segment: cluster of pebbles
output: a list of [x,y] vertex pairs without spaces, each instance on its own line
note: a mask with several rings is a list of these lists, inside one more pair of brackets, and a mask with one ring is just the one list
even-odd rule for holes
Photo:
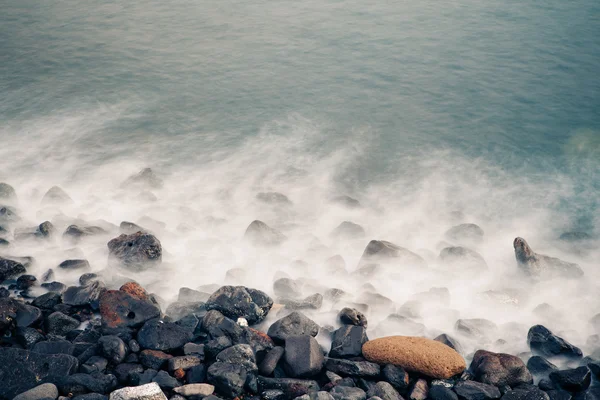
[[[44,240],[58,233],[53,224],[47,221],[32,229],[11,228],[19,219],[18,209],[8,205],[0,207],[0,250],[0,305],[0,399],[41,400],[62,398],[127,400],[240,399],[285,400],[289,399],[408,400],[571,400],[600,400],[600,337],[596,334],[587,339],[588,354],[542,325],[530,326],[526,339],[529,351],[513,355],[482,348],[466,354],[453,332],[435,335],[385,336],[370,340],[365,308],[347,301],[342,290],[334,289],[304,297],[295,279],[279,277],[273,284],[276,301],[263,291],[244,286],[206,286],[204,291],[181,287],[178,300],[164,308],[164,302],[132,279],[118,284],[101,273],[92,273],[88,260],[77,258],[63,260],[56,269],[80,273],[78,284],[69,286],[55,280],[53,269],[36,276],[27,273],[37,261],[31,257],[15,257],[8,254],[14,240]],[[133,223],[122,222],[121,233],[108,241],[109,267],[137,274],[160,267],[164,250],[159,239],[152,232]],[[533,281],[549,278],[576,279],[585,274],[578,265],[534,252],[523,238],[516,238],[513,243],[517,264]],[[368,243],[354,275],[365,278],[384,270],[390,262],[426,266],[423,256],[388,241],[374,240]],[[284,234],[257,219],[248,226],[244,238],[254,246],[279,246],[287,240]],[[449,264],[458,263],[474,270],[486,267],[482,255],[464,245],[443,247],[439,257]],[[62,233],[64,240],[80,240],[108,233],[102,226],[71,224]],[[458,319],[455,331],[474,337],[494,328],[493,322],[482,319]],[[321,308],[324,301],[333,299],[338,307],[329,323],[321,325],[312,319],[310,312]],[[447,235],[476,241],[483,233],[475,224],[462,224],[451,229]],[[161,181],[147,168],[123,183],[159,188]],[[55,204],[72,201],[58,186],[48,191],[42,202]],[[363,234],[360,226],[346,221],[333,234],[353,236]],[[11,186],[0,183],[0,199],[9,204],[17,197]],[[405,311],[377,325],[411,321],[410,304]],[[262,201],[283,203],[288,199],[276,193],[261,193]],[[446,299],[448,290],[432,288],[424,296]],[[385,297],[372,292],[365,306],[387,301]],[[600,313],[589,322],[600,329]],[[353,199],[343,198],[352,207]],[[328,262],[335,268],[336,258]]]

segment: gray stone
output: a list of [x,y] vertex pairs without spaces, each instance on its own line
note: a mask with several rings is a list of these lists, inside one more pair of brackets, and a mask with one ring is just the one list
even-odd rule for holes
[[46,383],[38,386],[20,394],[16,396],[13,400],[47,400],[51,399],[53,400],[57,398],[59,393],[57,388],[54,384],[50,383]]
[[333,336],[331,348],[329,356],[333,358],[347,358],[358,357],[362,355],[362,347],[368,340],[366,333],[366,329],[362,326],[345,325],[333,332]]
[[268,329],[268,334],[274,341],[284,342],[288,336],[310,335],[314,337],[318,334],[319,326],[303,314],[296,311],[274,322]]
[[143,385],[134,387],[126,387],[112,392],[109,399],[112,400],[167,400],[167,398],[162,391],[156,382]]
[[324,357],[321,349],[317,341],[311,335],[303,335],[299,336],[287,336],[285,344],[285,368],[291,378],[304,378],[313,376],[319,373],[323,367]]

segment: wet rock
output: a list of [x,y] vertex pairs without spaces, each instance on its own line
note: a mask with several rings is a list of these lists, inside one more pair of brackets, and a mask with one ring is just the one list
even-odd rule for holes
[[89,269],[90,265],[88,261],[83,259],[76,259],[74,260],[66,260],[61,263],[58,267],[62,269],[70,270],[83,269]]
[[193,339],[192,333],[185,329],[174,323],[166,322],[156,319],[146,322],[140,330],[139,329],[137,340],[142,348],[147,349],[165,351],[173,350],[182,346]]
[[49,383],[45,383],[24,392],[16,396],[13,400],[53,400],[57,398],[59,394],[56,385]]
[[409,392],[409,396],[408,396],[410,400],[425,400],[428,396],[429,388],[426,380],[421,378],[417,380]]
[[16,284],[17,291],[18,290],[26,290],[36,285],[37,279],[35,276],[31,275],[22,275],[17,279]]
[[174,389],[174,392],[186,397],[194,396],[205,397],[210,395],[214,392],[215,388],[214,386],[207,384],[189,384]]
[[365,315],[359,311],[353,308],[344,308],[338,313],[338,318],[342,324],[345,324],[358,326],[367,327],[367,319]]
[[57,293],[53,292],[49,292],[42,295],[38,297],[32,301],[32,305],[39,308],[47,310],[51,310],[58,304],[62,303],[61,295]]
[[460,354],[464,353],[462,347],[458,341],[452,337],[446,334],[441,334],[437,336],[434,340],[442,343],[450,347],[456,351]]
[[195,366],[202,365],[202,358],[197,356],[189,355],[184,356],[180,356],[171,358],[167,361],[168,369],[171,373],[179,369],[186,371]]
[[310,335],[314,337],[318,334],[319,326],[303,314],[296,311],[289,314],[289,315],[278,320],[271,325],[268,330],[268,334],[274,341],[284,342],[288,336]]
[[482,242],[484,237],[484,232],[478,225],[471,223],[465,223],[453,227],[446,231],[445,236],[448,240],[458,243],[465,244],[478,244]]
[[305,298],[301,300],[287,299],[281,299],[277,302],[284,305],[287,309],[296,310],[300,310],[309,309],[316,310],[321,308],[323,301],[323,297],[320,293],[316,293]]
[[103,235],[109,233],[104,229],[97,226],[87,226],[69,225],[63,234],[63,237],[72,241],[77,241],[85,237]]
[[143,373],[144,369],[140,364],[130,363],[122,363],[115,367],[113,372],[117,379],[121,384],[126,384],[131,381],[131,377],[135,374]]
[[362,351],[364,356],[367,360],[381,364],[392,364],[400,366],[409,371],[415,371],[434,378],[445,379],[449,378],[465,370],[466,365],[464,360],[456,351],[445,345],[437,341],[418,337],[400,336],[394,336],[381,338],[367,342],[363,347]]
[[35,387],[43,383],[55,383],[60,378],[71,374],[76,371],[78,364],[77,359],[71,356],[63,354],[51,355],[42,354],[14,348],[0,348],[0,389],[0,397],[11,399],[17,395]]
[[68,288],[63,283],[54,281],[50,282],[42,283],[40,286],[50,292],[59,293],[63,294],[62,293],[66,292]]
[[409,383],[409,376],[407,372],[401,367],[396,366],[392,364],[386,364],[381,370],[382,377],[388,382],[395,388],[403,393],[408,387]]
[[47,238],[54,234],[56,230],[53,224],[49,221],[45,221],[36,227],[20,229],[16,229],[14,234],[15,240],[41,239]]
[[563,261],[557,258],[535,253],[523,238],[516,237],[513,244],[515,250],[515,254],[518,266],[523,271],[529,276],[537,279],[542,278],[552,278],[556,277],[571,278],[577,278],[583,276],[583,270],[576,264]]
[[317,341],[311,335],[303,335],[301,336],[289,336],[286,338],[284,358],[285,362],[284,367],[290,377],[295,378],[301,378],[312,377],[321,371],[324,361],[323,353]]
[[288,239],[287,237],[276,229],[270,227],[262,221],[254,220],[248,227],[243,237],[255,246],[278,246]]
[[185,344],[183,348],[185,356],[186,355],[196,355],[201,358],[204,357],[204,344],[188,343],[186,344]]
[[384,381],[380,381],[373,386],[368,392],[368,396],[371,398],[376,396],[382,400],[403,400],[403,399],[390,383]]
[[145,168],[136,174],[132,175],[125,180],[121,185],[122,188],[132,189],[140,189],[144,188],[151,189],[159,189],[163,187],[163,180],[159,177],[156,174],[151,168]]
[[241,286],[224,286],[211,295],[205,305],[207,310],[217,310],[227,317],[233,319],[244,318],[252,325],[259,323],[266,317],[273,304],[273,300],[262,291]]
[[439,259],[446,265],[456,269],[480,271],[485,270],[488,268],[486,261],[480,254],[473,250],[463,247],[458,246],[454,247],[446,247],[440,252]]
[[26,269],[24,265],[20,262],[10,259],[0,257],[0,283],[8,279],[25,273]]
[[553,382],[563,389],[572,392],[580,392],[585,390],[590,386],[591,380],[591,372],[587,366],[578,367],[578,368],[552,372],[548,375]]
[[358,265],[363,265],[371,263],[375,261],[380,261],[391,260],[395,263],[404,264],[419,267],[425,267],[428,265],[422,257],[406,249],[387,241],[371,240],[365,249]]
[[109,255],[109,259],[118,264],[134,271],[141,271],[153,267],[162,262],[162,247],[160,241],[152,234],[142,232],[139,232],[129,235],[122,234],[108,242]]
[[207,379],[210,384],[214,386],[217,392],[231,398],[234,398],[244,393],[244,387],[247,377],[247,371],[243,366],[224,362],[215,362],[207,369]]
[[368,341],[366,333],[366,329],[361,326],[345,325],[335,331],[334,330],[331,348],[329,356],[333,358],[349,358],[362,356],[362,345]]
[[528,331],[527,341],[533,354],[545,357],[549,359],[560,358],[558,359],[577,360],[582,358],[582,351],[578,348],[572,345],[560,337],[555,335],[545,327],[541,325],[535,325]]
[[40,309],[36,307],[21,303],[17,303],[16,320],[16,326],[24,328],[31,326],[37,326],[41,324],[42,318],[42,314]]
[[245,344],[238,344],[225,349],[218,353],[216,357],[216,361],[221,362],[239,365],[245,368],[247,372],[254,372],[258,370],[256,363],[256,359],[254,353],[252,349],[249,345]]
[[335,400],[366,400],[367,397],[365,391],[359,388],[355,387],[336,386],[329,392]]
[[494,386],[478,382],[472,381],[460,381],[455,385],[454,390],[458,396],[462,400],[486,400],[497,399],[501,397],[501,394],[498,388]]
[[35,345],[37,343],[44,340],[45,338],[39,331],[33,328],[28,327],[26,328],[17,328],[14,332],[14,336],[20,345],[29,350],[33,348]]
[[70,342],[66,340],[53,340],[51,341],[39,341],[33,346],[32,351],[42,354],[62,354],[73,355],[74,351],[74,345]]
[[258,386],[259,392],[263,392],[267,390],[281,390],[289,399],[293,399],[302,395],[319,391],[319,386],[317,382],[313,380],[306,380],[286,378],[269,378],[258,376]]
[[363,227],[359,225],[349,221],[344,221],[331,232],[331,236],[338,238],[345,239],[360,238],[365,237],[366,233]]
[[59,336],[64,336],[69,332],[75,329],[80,325],[79,321],[62,313],[57,311],[51,314],[47,317],[46,324],[47,329],[48,333],[53,334]]
[[130,294],[123,291],[110,290],[105,292],[100,296],[99,307],[103,325],[112,328],[119,328],[128,327],[133,328],[141,326],[146,322],[160,316],[160,311],[158,307],[148,301],[134,297]]
[[288,198],[288,197],[283,194],[276,192],[261,192],[256,195],[256,199],[265,203],[270,204],[282,206],[287,206],[292,205],[292,203]]
[[428,397],[431,400],[458,400],[457,394],[449,388],[441,385],[432,385],[429,390]]
[[110,335],[108,336],[102,336],[98,342],[102,355],[110,362],[114,364],[118,364],[122,362],[125,358],[127,354],[127,347],[123,340],[117,336]]
[[[548,390],[547,393],[550,400],[571,400],[572,398],[571,394],[568,392],[561,390]],[[584,396],[584,399],[592,400],[586,396]],[[592,399],[595,400],[597,399]]]
[[165,353],[164,352],[155,350],[143,350],[140,354],[139,359],[141,364],[150,369],[159,370],[168,363],[166,362],[174,356]]
[[486,319],[478,318],[473,319],[458,319],[455,325],[455,329],[462,334],[470,337],[477,338],[484,338],[488,337],[496,332],[498,328],[496,324]]
[[60,393],[68,394],[71,393],[76,395],[94,392],[104,394],[109,393],[117,387],[118,383],[116,378],[114,375],[98,373],[86,374],[80,373],[61,378],[56,383]]
[[177,387],[181,386],[181,384],[176,378],[171,376],[165,371],[158,371],[158,372],[152,381],[156,383],[163,389],[171,390]]
[[502,397],[503,400],[550,400],[549,396],[543,391],[536,388],[531,388],[531,390],[527,389],[522,389],[521,387],[517,388],[506,391]]
[[66,289],[62,296],[62,303],[73,306],[84,306],[89,305],[94,309],[98,309],[99,305],[98,303],[101,296],[106,290],[104,283],[100,281],[95,281],[85,286],[72,286]]
[[539,377],[547,377],[551,372],[558,371],[558,367],[548,361],[544,358],[540,356],[532,356],[527,363],[527,368],[532,375]]
[[272,349],[268,352],[259,366],[259,373],[264,376],[270,376],[273,372],[281,359],[285,351],[286,350],[282,347],[277,346]]
[[98,356],[91,356],[85,363],[80,366],[80,372],[90,374],[96,372],[104,372],[108,365],[108,361],[106,358]]
[[343,376],[360,377],[374,377],[379,375],[381,371],[379,365],[371,362],[363,361],[354,361],[342,359],[325,358],[325,367],[327,370]]
[[507,385],[513,387],[522,384],[528,384],[533,382],[532,376],[522,360],[518,357],[502,353],[495,353],[483,350],[478,350],[475,354],[469,369],[474,375],[477,381],[499,387]]
[[126,387],[122,389],[117,390],[111,393],[110,400],[167,400],[167,398],[164,394],[157,383],[149,383],[144,385],[133,387]]

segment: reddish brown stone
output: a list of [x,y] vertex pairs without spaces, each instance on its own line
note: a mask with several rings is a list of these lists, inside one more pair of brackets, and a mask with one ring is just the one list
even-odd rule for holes
[[164,352],[156,350],[143,350],[140,354],[140,363],[144,366],[151,369],[160,370],[166,363],[169,359],[173,358],[173,356]]
[[149,300],[149,296],[145,289],[142,286],[135,282],[128,282],[121,286],[119,290],[127,293],[136,298],[140,300],[147,301]]
[[182,379],[185,377],[185,371],[181,368],[180,368],[174,371],[174,377],[181,380]]
[[149,320],[160,316],[160,311],[157,306],[147,301],[141,300],[124,291],[110,290],[103,293],[100,298],[99,306],[103,324],[108,327],[112,328],[123,327],[139,327]]

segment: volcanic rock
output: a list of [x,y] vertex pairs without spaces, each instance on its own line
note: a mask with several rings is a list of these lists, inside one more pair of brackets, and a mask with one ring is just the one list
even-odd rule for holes
[[217,392],[231,398],[234,398],[244,393],[244,387],[247,376],[247,371],[243,366],[224,362],[215,362],[207,369],[207,379],[210,384],[214,386]]
[[331,348],[329,356],[333,358],[349,358],[362,356],[362,345],[368,341],[366,333],[366,328],[362,326],[345,325],[333,332],[333,336]]
[[284,358],[285,362],[284,366],[290,377],[295,378],[304,378],[313,376],[320,372],[323,366],[324,358],[322,351],[317,341],[311,335],[304,335],[300,336],[290,336],[286,337]]
[[319,326],[303,314],[296,311],[289,314],[289,315],[278,320],[271,325],[268,330],[268,334],[274,341],[284,342],[288,336],[309,335],[314,337],[318,334]]
[[100,297],[99,309],[102,317],[102,321],[105,326],[112,328],[130,327],[134,328],[142,325],[146,322],[161,315],[158,307],[148,301],[139,299],[124,291],[109,290],[103,293]]
[[539,355],[550,359],[557,358],[562,358],[570,360],[582,359],[582,351],[578,348],[572,345],[562,338],[553,334],[552,332],[542,325],[535,325],[528,331],[527,341],[531,350],[534,355]]
[[502,353],[494,353],[483,350],[478,350],[475,354],[469,369],[474,375],[477,381],[499,387],[507,385],[513,387],[522,384],[528,384],[533,382],[532,376],[522,360],[518,357]]
[[207,310],[217,310],[229,318],[236,320],[238,318],[244,318],[252,325],[259,323],[266,317],[273,304],[273,300],[262,291],[241,286],[223,286],[210,296],[205,305]]
[[497,399],[501,397],[501,394],[498,388],[494,386],[478,382],[472,381],[460,381],[455,385],[454,390],[460,399],[465,400],[486,400]]
[[152,234],[142,232],[139,232],[129,235],[122,234],[108,242],[109,258],[114,261],[127,268],[137,271],[145,270],[161,263],[162,259],[162,247],[160,241]]

